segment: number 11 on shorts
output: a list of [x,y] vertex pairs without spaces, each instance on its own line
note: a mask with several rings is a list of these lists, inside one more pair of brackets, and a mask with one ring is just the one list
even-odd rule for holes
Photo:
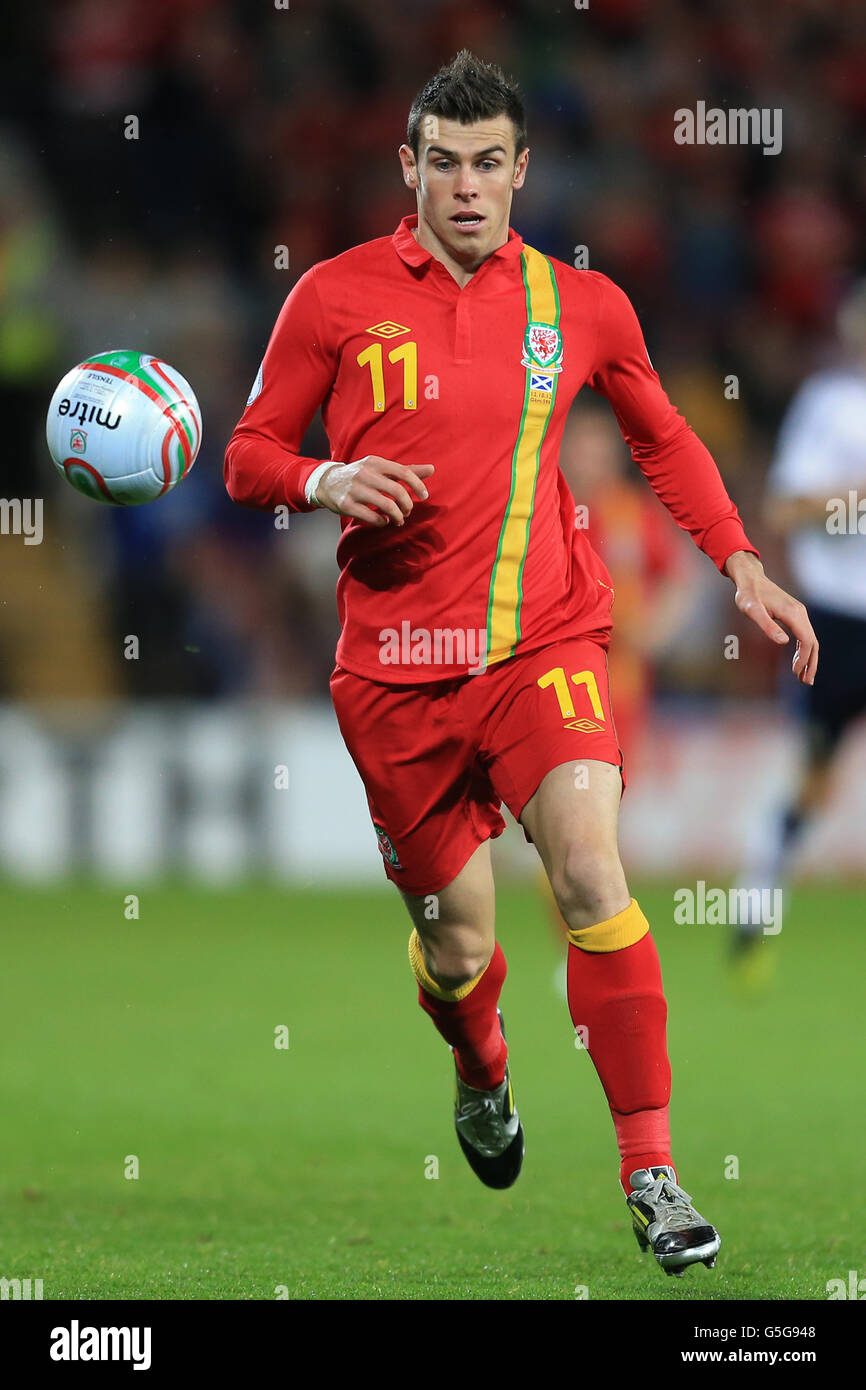
[[[576,714],[565,670],[561,665],[544,673],[537,681],[538,686],[543,689],[552,685],[556,694],[563,719],[574,718]],[[590,699],[593,714],[599,721],[606,722],[595,674],[589,669],[572,673],[570,680],[576,686],[584,686]]]

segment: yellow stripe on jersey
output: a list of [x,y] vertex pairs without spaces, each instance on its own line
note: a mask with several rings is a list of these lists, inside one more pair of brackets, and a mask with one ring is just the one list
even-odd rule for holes
[[[532,390],[532,374],[545,373],[544,366],[527,366],[523,409],[518,436],[513,453],[511,487],[491,577],[487,624],[487,666],[502,661],[513,654],[521,635],[522,580],[528,545],[541,448],[552,413],[556,394],[556,374],[552,372],[552,390],[546,391]],[[524,246],[521,258],[527,305],[527,324],[549,325],[558,329],[560,313],[559,299],[553,268],[547,257],[529,246]]]

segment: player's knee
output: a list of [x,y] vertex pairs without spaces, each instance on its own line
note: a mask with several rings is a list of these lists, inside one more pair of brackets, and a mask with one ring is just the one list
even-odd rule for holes
[[458,944],[424,942],[424,954],[426,967],[431,977],[443,990],[448,991],[459,989],[476,978],[485,970],[491,959],[492,951],[483,948],[469,949]]
[[584,846],[567,853],[551,877],[551,885],[561,914],[571,929],[578,930],[608,919],[627,905],[628,893],[624,872],[616,849],[588,851]]

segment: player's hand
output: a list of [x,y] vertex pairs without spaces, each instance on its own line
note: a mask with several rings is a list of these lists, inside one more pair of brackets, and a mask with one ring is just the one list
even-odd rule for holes
[[324,472],[316,489],[316,498],[320,504],[337,513],[380,527],[392,524],[403,526],[414,505],[414,496],[424,501],[429,495],[423,481],[435,469],[433,464],[424,464],[411,467],[377,456],[368,456],[350,463],[338,463]]
[[739,550],[730,556],[725,565],[725,571],[736,585],[735,601],[737,608],[751,619],[767,637],[781,645],[789,641],[788,635],[778,624],[783,622],[797,639],[792,665],[793,674],[804,684],[813,685],[818,664],[819,645],[804,605],[771,581],[766,575],[761,563],[754,554]]

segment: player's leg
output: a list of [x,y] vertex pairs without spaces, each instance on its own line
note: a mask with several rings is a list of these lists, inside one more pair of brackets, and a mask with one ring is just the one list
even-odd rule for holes
[[592,640],[570,639],[506,663],[483,678],[489,685],[477,689],[489,706],[485,750],[492,781],[538,850],[569,933],[567,992],[573,1023],[581,1028],[612,1111],[621,1155],[621,1179],[628,1195],[633,1170],[670,1163],[668,1121],[670,1074],[666,1045],[666,1008],[657,953],[644,914],[630,895],[617,847],[618,813],[623,784],[604,650]]
[[524,1138],[513,1096],[499,999],[506,972],[505,957],[494,936],[494,888],[488,841],[480,845],[452,882],[438,892],[424,895],[402,893],[414,925],[409,947],[410,962],[418,983],[419,1003],[453,1051],[456,1068],[455,1127],[460,1145],[474,1172],[489,1186],[502,1189],[514,1183],[522,1166]]
[[826,807],[832,788],[834,766],[840,746],[854,721],[866,712],[866,619],[826,609],[819,605],[810,605],[810,618],[815,609],[814,627],[822,648],[822,679],[814,686],[799,687],[806,758],[796,787],[783,816],[776,855],[771,872],[774,883],[786,877],[796,847],[809,823]]
[[678,1185],[671,1159],[668,1115],[670,1072],[666,1041],[666,1007],[658,956],[645,916],[628,889],[617,846],[618,811],[623,782],[604,653],[596,642],[573,638],[505,664],[484,692],[491,713],[485,750],[492,783],[537,846],[568,929],[568,994],[570,1010],[598,1073],[611,1110],[621,1157],[620,1175],[640,1241],[670,1273],[679,1273],[698,1258],[711,1263],[719,1246],[719,1236],[694,1209]]
[[671,1153],[668,1113],[671,1077],[666,1040],[667,1010],[658,955],[646,918],[628,890],[617,847],[617,825],[621,785],[620,768],[604,762],[586,761],[580,765],[586,774],[577,791],[573,761],[549,771],[520,817],[540,852],[560,910],[568,926],[568,1000],[572,1019],[596,1068],[610,1108],[620,1152],[620,1176],[642,1251],[650,1248],[665,1271],[679,1276],[697,1260],[713,1265],[720,1245],[717,1231],[692,1207],[689,1195],[680,1188]]
[[606,762],[583,760],[579,786],[575,787],[575,765],[572,761],[549,772],[523,810],[521,820],[539,851],[560,911],[568,927],[568,1000],[573,1022],[596,1067],[610,1107],[620,1149],[622,1185],[628,1195],[632,1171],[671,1163],[669,1126],[670,1072],[666,1042],[666,1007],[658,956],[645,916],[629,892],[618,851],[617,834],[621,781],[620,768]]
[[[645,738],[648,712],[646,700],[641,692],[624,695],[619,691],[617,696],[616,727],[618,743],[631,767],[635,765]],[[560,911],[543,863],[539,863],[537,874],[538,889],[558,939],[567,939],[568,926]],[[566,993],[565,976],[557,970],[556,987],[564,999]]]
[[400,890],[414,926],[409,945],[410,963],[419,985],[419,1002],[453,1050],[459,1073],[468,1084],[480,1089],[492,1089],[503,1081],[507,1051],[499,1028],[497,1011],[499,996],[506,971],[504,956],[494,936],[495,905],[489,841],[479,846],[451,883],[435,893],[416,895]]
[[400,890],[419,938],[425,968],[430,978],[443,991],[460,990],[487,967],[494,951],[495,897],[489,840],[479,845],[453,880],[437,892],[420,895]]
[[737,880],[738,900],[744,903],[737,920],[730,928],[731,964],[741,983],[753,991],[767,986],[775,958],[767,952],[770,939],[764,932],[763,902],[766,891],[786,888],[795,856],[809,826],[829,800],[833,768],[843,729],[817,721],[807,721],[805,728],[805,756],[787,804],[773,816],[757,841],[749,846],[745,865]]
[[816,721],[807,721],[805,759],[792,795],[780,818],[776,834],[771,836],[769,865],[765,870],[766,884],[781,884],[788,878],[793,857],[808,826],[825,808],[830,798],[836,754],[848,725]]
[[838,734],[830,741],[823,729],[811,725],[806,731],[805,757],[787,802],[759,844],[751,846],[748,861],[743,877],[743,885],[762,888],[781,885],[788,876],[792,859],[798,844],[811,820],[822,810],[828,799],[832,767],[839,740]]
[[670,1163],[668,1120],[670,1073],[666,1044],[666,1009],[658,957],[645,916],[630,894],[617,847],[618,814],[623,785],[619,746],[613,722],[605,652],[591,640],[571,639],[517,659],[490,673],[485,694],[490,706],[487,752],[492,780],[538,850],[569,934],[567,993],[574,1024],[585,1030],[586,1044],[610,1104],[620,1148],[622,1183],[628,1195],[633,1170]]
[[418,986],[418,1001],[453,1050],[457,1070],[455,1118],[459,1141],[474,1170],[489,1186],[506,1187],[517,1178],[522,1158],[523,1134],[513,1102],[498,1001],[506,971],[505,958],[494,937],[494,893],[488,841],[506,827],[485,775],[476,767],[472,736],[459,709],[461,691],[472,678],[424,687],[389,687],[337,669],[331,681],[332,698],[346,745],[362,777],[387,876],[400,890],[413,922],[408,955]]
[[745,864],[738,878],[738,888],[748,893],[746,909],[731,932],[732,962],[742,981],[751,987],[764,984],[772,959],[767,950],[771,938],[765,935],[761,912],[762,890],[785,888],[799,847],[811,824],[827,805],[832,791],[834,771],[841,743],[853,722],[866,711],[866,620],[810,605],[810,615],[821,645],[821,679],[813,686],[796,686],[796,707],[804,744],[803,761],[787,803],[748,847]]

